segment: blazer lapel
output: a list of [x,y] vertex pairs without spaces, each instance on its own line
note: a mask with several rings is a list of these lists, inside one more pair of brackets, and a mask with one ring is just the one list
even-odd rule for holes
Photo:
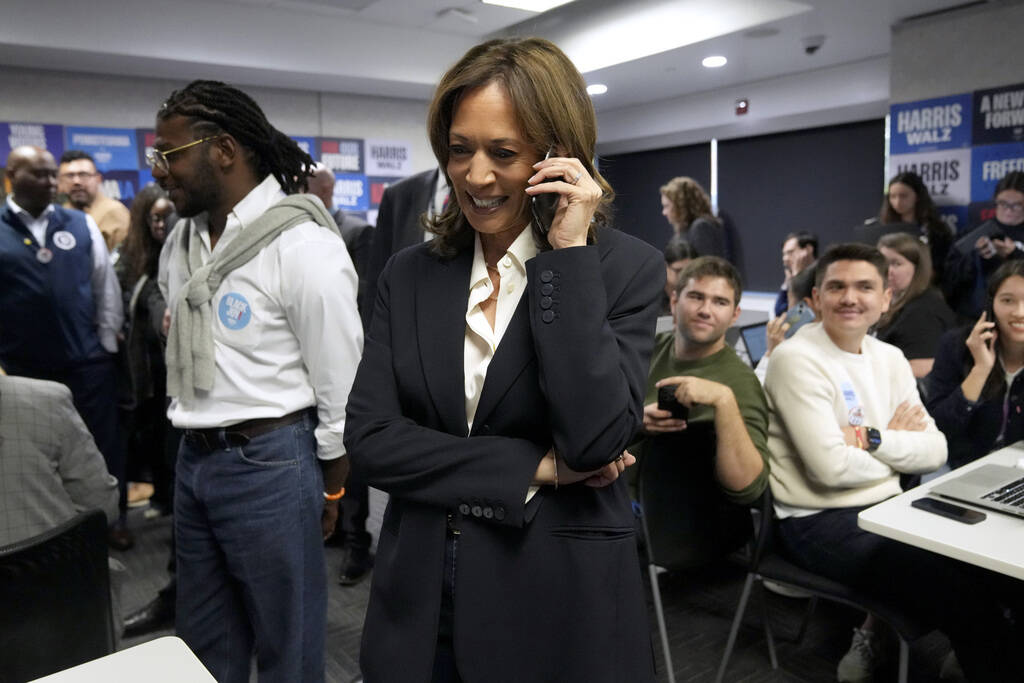
[[429,392],[446,431],[464,437],[467,433],[465,406],[464,370],[465,318],[469,292],[469,279],[473,256],[472,247],[461,251],[454,259],[439,261],[430,255],[420,261],[420,273],[416,280],[418,288],[416,295],[416,331],[423,369]]
[[487,373],[474,419],[474,431],[481,425],[485,424],[491,413],[529,362],[535,359],[535,355],[528,311],[528,294],[524,292],[504,334],[487,369]]

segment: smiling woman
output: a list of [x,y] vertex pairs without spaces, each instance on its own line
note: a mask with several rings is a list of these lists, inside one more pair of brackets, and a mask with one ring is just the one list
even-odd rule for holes
[[[361,665],[366,680],[654,681],[654,672],[628,492],[620,473],[635,460],[623,451],[641,424],[643,394],[665,269],[656,250],[607,226],[611,189],[592,165],[596,131],[595,114],[578,71],[555,45],[540,39],[494,40],[471,49],[440,81],[429,115],[429,137],[456,200],[429,224],[436,239],[398,253],[381,274],[376,307],[348,408],[345,443],[354,465],[370,485],[391,494],[379,541],[373,588],[364,629]],[[537,225],[530,204],[544,196],[553,207],[549,224]]]

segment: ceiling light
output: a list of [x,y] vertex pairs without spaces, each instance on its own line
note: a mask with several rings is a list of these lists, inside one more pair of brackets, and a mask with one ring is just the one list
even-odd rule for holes
[[593,84],[587,86],[586,90],[589,95],[599,95],[607,93],[608,88],[605,84]]
[[727,62],[726,57],[718,55],[716,56],[711,56],[707,57],[702,60],[702,66],[709,68],[716,68],[724,66]]
[[541,13],[573,1],[574,0],[480,0],[485,4],[501,6],[528,11]]

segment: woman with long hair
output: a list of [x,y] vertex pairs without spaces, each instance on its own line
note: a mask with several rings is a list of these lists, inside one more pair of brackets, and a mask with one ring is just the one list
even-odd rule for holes
[[956,324],[955,316],[946,304],[940,292],[932,286],[932,265],[928,247],[917,238],[905,233],[895,233],[881,237],[877,246],[888,262],[887,284],[894,291],[889,308],[882,316],[876,329],[876,336],[881,340],[900,348],[909,361],[915,377],[925,377],[931,370],[940,335]]
[[663,215],[672,226],[676,234],[685,238],[696,251],[698,256],[718,256],[727,259],[725,231],[720,221],[713,215],[709,197],[699,183],[690,177],[681,176],[672,179],[660,188]]
[[435,239],[395,254],[380,277],[375,309],[347,409],[345,444],[356,472],[389,495],[378,547],[359,663],[367,681],[654,681],[653,661],[628,488],[620,473],[635,460],[623,450],[639,429],[658,304],[665,277],[663,258],[656,250],[608,225],[612,190],[593,165],[597,121],[581,75],[557,46],[540,38],[496,39],[474,47],[441,78],[428,114],[429,138],[454,200],[429,224]]
[[[152,503],[169,513],[170,507],[172,474],[164,456],[164,435],[167,427],[166,410],[166,373],[162,327],[166,305],[157,282],[159,256],[175,210],[164,191],[154,183],[140,189],[134,198],[130,213],[129,232],[115,267],[121,286],[125,315],[125,322],[121,378],[121,404],[128,441],[127,467],[129,481],[139,482],[148,477],[153,478]],[[129,498],[145,498],[145,494],[134,493],[130,489]],[[136,485],[136,490],[149,487]]]
[[940,341],[933,371],[927,379],[927,408],[939,428],[946,436],[949,447],[948,461],[951,467],[958,467],[1001,447],[1024,439],[1024,377],[1021,372],[1024,367],[1024,260],[1010,260],[998,268],[988,282],[988,307],[974,324],[946,333]]
[[918,174],[908,171],[897,174],[889,181],[879,214],[879,223],[886,224],[903,223],[917,227],[921,239],[928,244],[933,272],[933,282],[940,282],[942,275],[942,269],[949,250],[954,240],[953,232],[940,217],[927,187]]

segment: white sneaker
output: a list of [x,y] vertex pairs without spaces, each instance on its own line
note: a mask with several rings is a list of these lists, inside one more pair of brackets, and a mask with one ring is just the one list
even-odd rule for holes
[[871,681],[875,670],[879,663],[878,652],[878,644],[873,632],[855,627],[850,648],[839,662],[837,669],[837,678],[840,683],[863,683]]

